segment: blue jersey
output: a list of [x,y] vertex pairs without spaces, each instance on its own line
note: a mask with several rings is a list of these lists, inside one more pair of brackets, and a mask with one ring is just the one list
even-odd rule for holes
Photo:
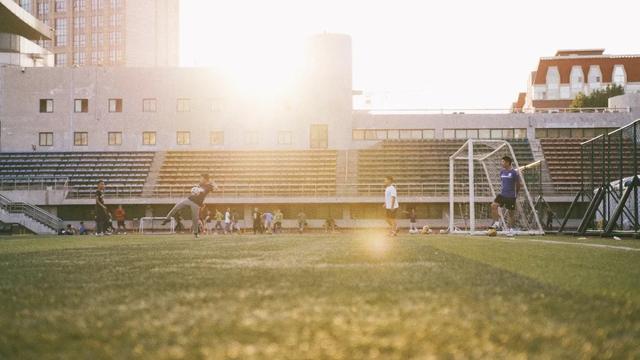
[[503,169],[500,172],[501,182],[502,186],[501,191],[501,195],[506,198],[516,198],[516,187],[519,180],[519,176],[518,172],[514,169],[507,170]]

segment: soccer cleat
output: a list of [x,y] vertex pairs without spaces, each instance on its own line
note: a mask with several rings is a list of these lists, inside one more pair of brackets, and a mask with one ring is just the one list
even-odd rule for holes
[[195,238],[199,238],[199,234],[197,233],[193,234],[195,235]]

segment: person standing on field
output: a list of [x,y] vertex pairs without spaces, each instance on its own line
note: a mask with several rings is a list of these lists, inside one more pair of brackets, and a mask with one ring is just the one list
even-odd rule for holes
[[96,218],[96,236],[103,236],[105,233],[106,223],[109,218],[108,210],[104,202],[104,196],[105,184],[103,180],[99,180],[97,184],[97,189],[95,194],[96,202],[95,208]]
[[125,225],[126,213],[122,206],[123,205],[119,205],[117,209],[115,210],[114,215],[117,222],[117,228],[116,233],[121,233],[126,235],[127,234]]
[[394,182],[393,184],[394,178],[391,176],[387,176],[384,181],[385,189],[385,200],[384,204],[386,221],[389,226],[390,236],[397,236],[398,230],[396,219],[397,213],[399,206],[396,188]]

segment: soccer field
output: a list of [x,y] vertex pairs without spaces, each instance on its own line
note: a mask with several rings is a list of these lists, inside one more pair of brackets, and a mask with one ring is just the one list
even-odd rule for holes
[[439,357],[462,358],[640,358],[640,241],[616,241],[597,238],[547,237],[493,238],[437,235],[388,237],[375,233],[326,235],[217,236],[194,239],[190,236],[26,237],[0,238],[0,358],[264,358],[422,358]]

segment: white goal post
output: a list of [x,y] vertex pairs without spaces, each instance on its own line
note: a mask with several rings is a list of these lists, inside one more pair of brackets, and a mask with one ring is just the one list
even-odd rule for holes
[[162,222],[167,219],[164,217],[144,217],[140,219],[139,228],[139,234],[175,234],[176,223],[174,218],[171,218],[169,223],[162,225]]
[[[500,192],[501,182],[500,174],[502,157],[509,156],[513,161],[512,167],[516,170],[520,168],[511,144],[504,140],[490,140],[470,139],[449,158],[449,233],[478,234],[483,234],[491,224],[491,213],[490,204]],[[545,234],[541,224],[526,183],[524,177],[520,174],[521,187],[516,200],[515,220],[514,233],[536,235]],[[501,224],[505,225],[505,215],[501,208],[500,214]]]

